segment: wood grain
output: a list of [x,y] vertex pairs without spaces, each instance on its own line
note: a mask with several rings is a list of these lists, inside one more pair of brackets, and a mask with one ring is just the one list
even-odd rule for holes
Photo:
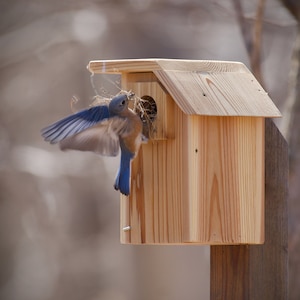
[[134,60],[113,60],[91,61],[88,66],[89,70],[94,73],[119,73],[124,74],[142,72],[153,72],[158,78],[163,86],[173,98],[182,111],[187,114],[209,115],[222,116],[249,116],[272,117],[278,117],[282,116],[267,94],[249,70],[242,63],[236,62],[191,60],[155,59],[136,59]]
[[181,109],[187,114],[191,114],[217,116],[247,116],[270,117],[278,117],[282,115],[276,108],[266,92],[263,89],[251,73],[239,72],[216,72],[212,71],[208,72],[202,71],[195,72],[185,71],[176,71],[156,70],[155,73],[160,80],[164,85]]
[[188,209],[188,217],[189,223],[185,238],[190,241],[200,241],[207,244],[220,243],[234,244],[239,243],[262,243],[264,239],[264,232],[263,228],[264,220],[264,160],[263,152],[264,146],[264,118],[238,117],[206,117],[194,116],[189,118],[183,128],[186,148],[186,162],[183,167],[183,184],[189,200],[183,209]]
[[149,94],[156,100],[158,111],[157,119],[154,123],[156,131],[153,137],[147,144],[143,144],[136,159],[132,163],[131,186],[131,195],[123,201],[121,208],[121,228],[125,223],[131,225],[131,231],[121,231],[121,242],[137,244],[143,243],[150,244],[157,244],[178,243],[182,242],[183,224],[182,217],[183,211],[182,207],[184,199],[181,195],[182,183],[182,155],[181,157],[182,140],[179,135],[175,140],[175,134],[181,125],[180,119],[183,115],[182,111],[176,106],[173,100],[162,88],[154,75],[144,74],[128,74],[122,82],[126,84],[126,88],[133,90],[137,89],[140,96]]
[[[122,89],[131,90],[141,97],[145,95],[151,96],[157,103],[157,118],[153,125],[155,130],[148,144],[142,146],[137,157],[132,163],[131,184],[131,196],[121,198],[121,239],[122,243],[149,244],[182,244],[186,243],[205,244],[259,244],[264,243],[264,117],[278,117],[280,113],[266,93],[246,67],[242,63],[210,61],[148,59],[137,60],[93,61],[89,64],[90,71],[97,73],[117,72],[122,74]],[[124,231],[123,227],[129,226],[130,230]]]
[[160,86],[153,75],[136,73],[127,75],[125,81],[128,89],[137,88],[142,95],[147,94],[155,95],[158,108],[157,123],[159,135],[141,147],[138,156],[132,163],[131,186],[131,195],[124,201],[122,196],[121,217],[121,225],[127,224],[131,226],[131,231],[121,232],[121,239],[122,243],[169,244],[195,243],[200,244],[221,244],[260,243],[264,241],[264,136],[264,119],[248,117],[227,117],[191,116],[184,114],[171,97]]
[[163,59],[155,58],[153,59],[136,59],[104,60],[98,60],[90,61],[87,67],[90,72],[95,73],[122,73],[147,72],[157,70],[170,70],[193,71],[216,72],[249,72],[245,65],[239,62],[223,61],[199,60],[170,59]]

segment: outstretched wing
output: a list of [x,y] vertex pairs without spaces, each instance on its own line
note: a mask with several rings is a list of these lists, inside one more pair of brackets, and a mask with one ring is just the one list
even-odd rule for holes
[[84,151],[91,151],[102,155],[109,156],[116,156],[119,151],[119,137],[120,131],[124,130],[127,126],[128,120],[124,118],[114,117],[112,118],[106,119],[87,129],[79,133],[69,137],[59,142],[61,150],[65,150],[70,149]]
[[42,135],[46,141],[48,141],[52,144],[57,143],[61,141],[77,134],[91,127],[105,119],[109,118],[109,111],[107,105],[99,105],[83,110],[58,121],[53,124],[48,126],[41,131]]

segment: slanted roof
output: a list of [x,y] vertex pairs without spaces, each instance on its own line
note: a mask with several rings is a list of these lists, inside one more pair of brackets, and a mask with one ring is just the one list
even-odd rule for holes
[[242,116],[265,117],[281,117],[280,113],[268,95],[245,65],[238,62],[195,60],[152,59],[133,59],[131,60],[103,60],[91,61],[88,66],[89,70],[94,73],[112,73],[153,72],[175,101],[185,114],[189,114],[218,116]]

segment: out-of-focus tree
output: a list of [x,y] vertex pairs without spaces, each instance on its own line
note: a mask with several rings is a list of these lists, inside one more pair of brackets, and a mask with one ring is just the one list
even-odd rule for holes
[[[290,299],[300,299],[300,290],[298,286],[298,275],[300,271],[300,239],[299,235],[300,227],[300,188],[299,184],[300,168],[300,74],[300,0],[280,0],[281,2],[296,20],[298,24],[298,28],[291,60],[291,67],[289,77],[289,87],[288,96],[284,106],[283,117],[280,127],[282,133],[289,143],[290,155],[290,181],[289,210],[289,227],[290,231],[289,238],[289,247],[290,255],[289,266],[290,274],[289,281]],[[251,25],[244,16],[243,3],[241,0],[232,0],[233,6],[235,10],[236,16],[247,52],[249,58],[251,70],[262,85],[265,86],[264,80],[261,69],[261,45],[264,9],[266,4],[266,0],[258,0],[257,5],[256,16]]]
[[[118,160],[102,159],[92,154],[71,152],[64,153],[42,141],[39,131],[42,127],[70,113],[70,99],[74,93],[80,99],[75,108],[79,109],[89,105],[94,94],[86,66],[89,60],[101,59],[155,57],[170,58],[226,60],[241,61],[248,65],[268,91],[278,107],[282,108],[287,89],[287,76],[290,51],[294,33],[292,19],[276,0],[261,1],[205,0],[77,0],[29,1],[13,0],[1,2],[0,43],[0,231],[1,238],[0,257],[1,261],[0,298],[8,300],[30,300],[51,299],[95,300],[110,299],[114,300],[159,299],[206,299],[209,294],[209,247],[145,247],[123,246],[119,244],[119,229],[118,194],[113,191],[112,184]],[[300,177],[299,166],[293,174],[296,184]],[[296,209],[292,219],[293,232],[296,232]],[[289,24],[280,27],[276,24],[279,17]],[[296,250],[296,236],[290,248]],[[295,278],[293,288],[300,291]],[[266,22],[264,15],[268,13],[270,22]],[[101,83],[96,87],[101,89]]]
[[300,187],[299,183],[300,169],[300,0],[281,0],[281,2],[296,20],[298,25],[297,35],[294,46],[291,62],[291,67],[289,79],[289,92],[283,116],[282,128],[282,132],[285,136],[289,144],[290,156],[290,173],[289,196],[289,281],[290,300],[295,300],[300,298],[299,280],[300,266]]
[[255,76],[262,86],[265,86],[261,69],[261,44],[262,34],[263,18],[266,0],[259,0],[257,5],[256,14],[253,24],[250,26],[248,25],[244,16],[244,12],[243,7],[241,0],[232,0],[236,15],[240,28],[247,52],[249,57],[251,70]]

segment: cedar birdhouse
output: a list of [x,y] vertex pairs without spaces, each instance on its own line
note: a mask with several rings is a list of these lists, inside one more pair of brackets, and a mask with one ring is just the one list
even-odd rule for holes
[[131,192],[129,196],[121,196],[121,242],[127,244],[260,244],[264,242],[264,162],[265,118],[279,117],[280,113],[271,100],[252,74],[242,63],[232,62],[154,59],[138,59],[134,60],[114,60],[90,61],[88,68],[92,73],[121,73],[122,90],[132,91],[140,97],[151,97],[156,103],[157,113],[153,126],[153,131],[147,144],[143,144],[132,164],[131,177]]

